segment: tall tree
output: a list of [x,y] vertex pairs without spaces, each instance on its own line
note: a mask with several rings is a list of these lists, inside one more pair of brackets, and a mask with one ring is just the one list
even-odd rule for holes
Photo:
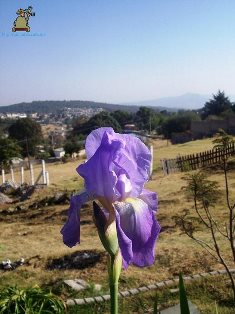
[[43,139],[42,132],[40,124],[33,120],[29,118],[23,118],[25,119],[20,119],[18,120],[10,126],[8,130],[9,134],[10,137],[18,141],[18,143],[22,148],[23,157],[29,155],[34,156],[36,152],[36,146],[41,143],[42,143]]
[[117,110],[115,111],[110,113],[113,118],[117,120],[117,121],[120,125],[123,129],[125,125],[133,122],[134,118],[134,115],[132,113],[122,110]]
[[206,102],[203,108],[202,109],[201,115],[203,119],[207,118],[210,115],[217,115],[217,116],[224,112],[228,110],[232,110],[232,104],[228,97],[226,96],[225,95],[224,91],[220,91],[220,89],[217,94],[212,96],[214,97],[207,102]]
[[76,136],[80,134],[86,135],[90,133],[93,130],[100,127],[111,127],[117,132],[121,132],[121,127],[117,120],[113,117],[112,117],[110,113],[106,112],[102,112],[92,117],[86,122],[81,125],[75,125],[72,132],[73,136]]
[[171,138],[172,134],[173,133],[184,132],[190,130],[191,124],[191,122],[196,120],[200,120],[200,116],[196,113],[192,111],[186,111],[184,112],[179,112],[165,120],[162,124],[161,129],[162,134],[167,138]]
[[10,160],[15,157],[20,157],[21,155],[21,148],[13,139],[7,138],[1,138],[0,141],[0,163],[1,165],[5,165],[9,164]]
[[136,114],[135,121],[139,129],[142,129],[150,132],[155,129],[156,129],[160,121],[160,114],[155,111],[154,109],[146,107],[140,107]]

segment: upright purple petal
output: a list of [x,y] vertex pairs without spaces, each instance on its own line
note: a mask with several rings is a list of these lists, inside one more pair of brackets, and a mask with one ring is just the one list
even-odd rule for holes
[[147,179],[148,181],[151,156],[149,150],[137,137],[130,135],[115,133],[112,128],[101,128],[91,132],[86,141],[86,150],[88,161],[77,168],[78,173],[84,178],[86,188],[90,193],[110,199],[114,201],[123,199],[128,196],[134,197],[138,197],[140,194]]
[[87,159],[90,159],[95,153],[101,144],[102,139],[105,132],[112,134],[114,132],[112,128],[110,127],[101,127],[103,128],[99,128],[93,131],[87,136],[85,144],[85,148],[87,157]]
[[[140,267],[148,266],[154,263],[155,248],[155,244],[160,231],[160,227],[151,208],[143,201],[139,199],[132,199],[128,198],[125,202],[116,202],[114,205],[117,212],[117,219],[116,217],[117,225],[117,229],[119,244],[123,257],[126,266],[132,263]],[[131,242],[131,246],[130,243],[127,246],[128,238]],[[127,248],[129,256],[127,255]],[[130,252],[132,249],[132,255]]]
[[130,196],[130,195],[132,191],[132,186],[131,182],[127,177],[125,173],[124,174],[120,174],[118,177],[118,182],[117,180],[116,188],[120,195],[120,198],[123,200]]
[[104,197],[110,200],[114,200],[116,191],[115,186],[118,180],[116,172],[119,170],[113,163],[113,161],[117,152],[121,148],[123,144],[121,140],[117,139],[110,134],[105,131],[101,143],[101,144],[92,157],[85,163],[80,165],[77,169],[78,173],[84,178],[86,190],[91,194]]
[[149,150],[145,144],[139,139],[133,135],[121,134],[115,134],[118,138],[122,138],[124,145],[117,154],[114,160],[115,164],[122,169],[126,171],[127,176],[130,181],[132,185],[132,190],[130,194],[131,197],[138,197],[140,194],[145,184],[149,177],[150,165],[151,159],[151,155]]

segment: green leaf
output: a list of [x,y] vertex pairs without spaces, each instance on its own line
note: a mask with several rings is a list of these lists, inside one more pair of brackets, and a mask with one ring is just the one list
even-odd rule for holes
[[179,275],[179,283],[180,299],[180,304],[181,314],[190,314],[188,302],[186,292],[184,285],[184,283],[183,278],[181,272]]
[[156,295],[154,303],[154,309],[153,314],[158,314],[158,299]]

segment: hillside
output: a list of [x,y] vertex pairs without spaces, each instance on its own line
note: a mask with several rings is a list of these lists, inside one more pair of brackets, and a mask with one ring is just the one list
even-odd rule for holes
[[154,106],[154,104],[146,102],[141,103],[123,104],[116,104],[88,101],[75,100],[69,101],[64,100],[62,101],[53,101],[34,101],[29,103],[25,102],[4,106],[0,106],[0,113],[7,113],[5,112],[11,113],[15,112],[20,113],[29,113],[36,112],[40,114],[51,113],[56,113],[61,110],[67,107],[72,108],[101,108],[105,109],[109,111],[122,110],[133,113],[137,111],[140,106],[151,106],[154,110],[159,111],[165,110],[173,112],[179,110],[176,108],[172,108],[164,106]]
[[104,103],[89,101],[81,101],[79,100],[67,101],[35,101],[28,103],[25,102],[6,106],[0,106],[0,113],[11,112],[25,113],[29,113],[36,112],[40,114],[47,113],[55,113],[67,107],[73,108],[76,107],[82,108],[86,107],[95,108],[99,108],[101,107],[109,111],[119,110],[123,110],[131,112],[136,112],[139,107],[132,105],[120,105],[114,104]]

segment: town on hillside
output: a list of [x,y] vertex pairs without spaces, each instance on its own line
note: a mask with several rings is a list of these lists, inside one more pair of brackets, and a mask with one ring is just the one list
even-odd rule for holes
[[233,135],[235,134],[235,106],[222,91],[218,91],[212,98],[208,100],[202,108],[198,110],[179,110],[175,112],[152,107],[140,107],[136,106],[135,111],[120,110],[108,110],[104,108],[96,106],[78,107],[64,107],[52,113],[48,109],[45,113],[34,111],[26,112],[12,112],[2,110],[0,114],[0,146],[12,145],[12,149],[7,152],[0,153],[0,163],[7,164],[10,160],[25,159],[44,159],[51,162],[53,161],[72,158],[78,158],[84,155],[84,145],[86,137],[93,129],[104,126],[110,126],[116,131],[122,133],[129,133],[139,137],[147,143],[148,138],[164,138],[173,144],[184,143],[189,141],[212,136],[222,129],[226,132]]

